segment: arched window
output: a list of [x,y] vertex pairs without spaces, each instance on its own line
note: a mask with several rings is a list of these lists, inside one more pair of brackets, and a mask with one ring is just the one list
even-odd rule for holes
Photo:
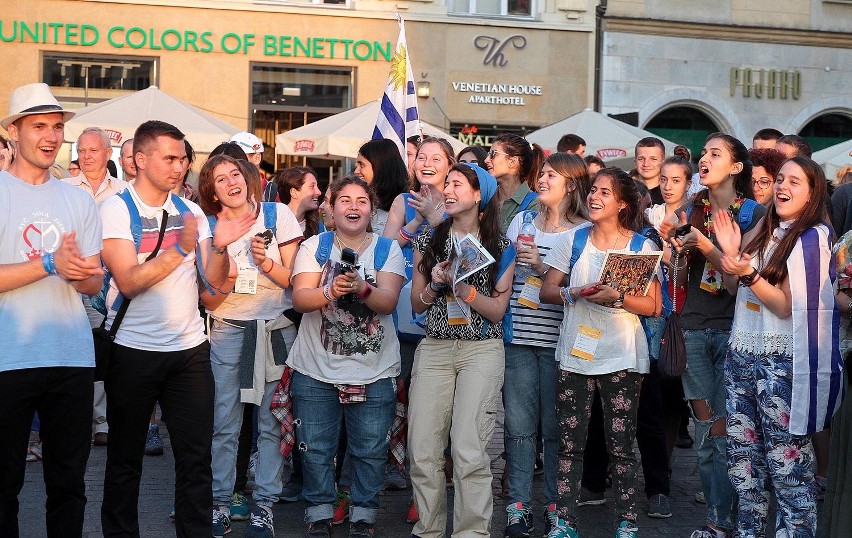
[[852,118],[849,114],[835,113],[828,113],[819,116],[810,121],[800,130],[799,135],[805,137],[815,151],[843,142],[852,138]]
[[720,129],[710,117],[699,109],[688,106],[676,106],[664,110],[655,115],[646,125],[644,129],[671,141],[685,146],[689,149],[694,159],[698,158],[703,148],[706,137],[711,133],[720,131]]

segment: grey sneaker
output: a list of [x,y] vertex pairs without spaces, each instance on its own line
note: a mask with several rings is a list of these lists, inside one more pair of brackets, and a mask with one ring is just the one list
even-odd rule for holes
[[651,497],[649,501],[649,507],[648,516],[652,518],[663,519],[671,517],[672,515],[669,498],[666,495],[658,494]]
[[384,486],[386,490],[397,491],[408,489],[408,484],[406,479],[400,471],[396,464],[392,463],[387,464],[386,476]]
[[700,491],[696,493],[694,497],[696,502],[700,504],[706,504],[706,500],[703,491]]
[[577,506],[592,506],[601,505],[605,504],[605,496],[603,492],[597,493],[598,492],[593,492],[585,488],[581,488],[579,501]]
[[144,451],[144,454],[148,456],[159,456],[164,454],[164,445],[159,433],[159,426],[156,424],[150,424],[148,430]]

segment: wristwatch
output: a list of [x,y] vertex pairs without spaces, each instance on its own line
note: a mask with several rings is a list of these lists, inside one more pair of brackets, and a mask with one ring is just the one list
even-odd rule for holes
[[744,286],[749,287],[752,285],[759,275],[758,269],[754,269],[751,273],[747,275],[740,275],[739,280],[740,284]]
[[615,308],[623,308],[624,300],[624,294],[623,292],[619,292],[619,296],[617,300],[612,303],[612,307]]

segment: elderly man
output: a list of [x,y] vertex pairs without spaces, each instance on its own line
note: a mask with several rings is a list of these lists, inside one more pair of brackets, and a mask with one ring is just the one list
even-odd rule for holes
[[92,409],[94,353],[92,334],[79,293],[94,294],[100,289],[103,277],[100,263],[101,229],[94,200],[79,189],[52,178],[49,172],[64,140],[64,123],[74,115],[63,109],[44,83],[21,86],[11,93],[9,115],[0,122],[17,146],[17,155],[8,171],[0,172],[0,341],[4,345],[0,362],[0,456],[0,536],[18,536],[18,495],[24,483],[27,446],[34,413],[39,412],[46,491],[46,528],[48,536],[81,536],[86,502],[84,477],[91,443],[89,431]]
[[[128,185],[125,181],[112,177],[107,170],[107,163],[112,153],[109,137],[106,132],[97,127],[88,127],[80,135],[77,141],[78,163],[82,172],[78,175],[63,179],[63,181],[80,188],[93,197],[98,206],[106,199],[125,189]],[[106,397],[102,381],[96,381],[94,388],[94,400],[92,421],[93,441],[94,446],[107,446],[109,426],[106,419]],[[100,326],[103,321],[103,316],[90,306],[88,297],[82,298],[92,328]]]
[[120,164],[124,175],[123,176],[124,180],[128,182],[135,180],[137,172],[134,160],[133,151],[133,138],[124,141],[121,146],[120,153]]
[[99,204],[105,199],[122,190],[127,186],[126,182],[116,179],[108,174],[107,164],[112,154],[112,149],[109,138],[105,131],[97,127],[88,127],[79,135],[77,142],[77,149],[81,174],[75,177],[65,178],[66,181],[87,191],[95,200]]

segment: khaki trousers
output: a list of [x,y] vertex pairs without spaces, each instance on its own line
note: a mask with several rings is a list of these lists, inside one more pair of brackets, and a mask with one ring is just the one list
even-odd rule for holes
[[446,528],[447,494],[443,469],[445,448],[450,437],[454,471],[454,498],[453,537],[464,538],[490,535],[489,528],[493,510],[492,475],[487,450],[491,441],[504,374],[504,349],[502,340],[490,339],[482,341],[444,340],[427,337],[420,342],[415,353],[410,394],[408,440],[414,498],[420,518],[411,533],[421,538],[444,537]]

